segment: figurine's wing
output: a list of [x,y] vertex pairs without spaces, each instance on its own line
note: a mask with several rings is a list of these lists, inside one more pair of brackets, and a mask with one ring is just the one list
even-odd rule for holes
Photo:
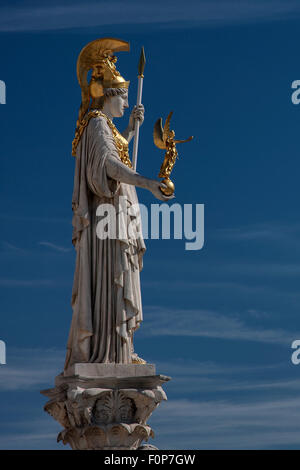
[[163,131],[163,141],[166,142],[168,135],[169,137],[170,129],[170,121],[173,114],[173,111],[171,111],[168,116],[166,120],[165,125]]
[[154,126],[153,136],[154,140],[154,144],[159,148],[161,149],[165,149],[166,147],[165,143],[163,139],[163,133],[162,122],[162,118],[159,118],[156,122]]
[[173,141],[176,143],[174,144],[180,143],[184,143],[192,140],[193,138],[193,136],[191,136],[187,139],[183,140],[177,140]]

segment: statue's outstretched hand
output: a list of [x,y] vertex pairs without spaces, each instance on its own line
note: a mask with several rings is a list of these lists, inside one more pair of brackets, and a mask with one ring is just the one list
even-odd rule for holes
[[144,107],[141,103],[141,105],[135,105],[131,113],[129,120],[129,128],[132,132],[134,130],[135,122],[136,119],[139,120],[140,127],[143,123],[144,119]]
[[176,197],[174,195],[168,196],[164,195],[161,190],[160,188],[162,187],[167,188],[167,186],[163,183],[160,181],[155,180],[151,180],[149,189],[156,198],[166,202]]

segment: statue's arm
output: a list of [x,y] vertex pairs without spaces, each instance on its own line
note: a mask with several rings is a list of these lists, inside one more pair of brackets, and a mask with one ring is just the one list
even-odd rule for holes
[[163,201],[167,201],[173,198],[175,196],[166,196],[161,192],[160,187],[164,186],[161,182],[156,180],[145,177],[141,175],[132,169],[128,167],[119,160],[112,156],[108,155],[105,163],[108,176],[113,179],[119,181],[123,183],[129,184],[149,190],[153,193],[155,197]]
[[88,161],[87,170],[89,184],[92,190],[97,194],[101,192],[101,185],[100,178],[100,169],[101,165],[105,165],[105,172],[108,177],[118,182],[129,184],[149,190],[153,193],[155,197],[163,201],[167,201],[175,196],[166,196],[161,192],[160,187],[164,187],[164,184],[157,180],[148,178],[141,175],[134,170],[125,165],[120,159],[113,139],[111,131],[103,117],[90,120],[88,127],[88,133],[90,145],[89,157]]
[[134,136],[134,130],[132,130],[129,126],[121,133],[124,138],[128,141],[128,143],[131,141]]
[[141,175],[124,164],[120,161],[113,157],[107,156],[105,164],[106,164],[107,175],[111,178],[124,183],[134,185],[146,189],[150,189],[151,183],[152,180]]

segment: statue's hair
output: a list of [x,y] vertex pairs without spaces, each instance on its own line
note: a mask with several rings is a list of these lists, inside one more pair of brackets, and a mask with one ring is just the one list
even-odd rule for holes
[[126,94],[128,90],[125,88],[105,88],[104,91],[104,96],[107,97],[115,96],[120,95],[124,95]]
[[120,95],[124,95],[126,94],[128,90],[124,88],[106,88],[103,90],[104,94],[101,98],[97,99],[95,99],[92,101],[91,108],[95,108],[102,109],[104,105],[104,103],[106,99],[107,98]]

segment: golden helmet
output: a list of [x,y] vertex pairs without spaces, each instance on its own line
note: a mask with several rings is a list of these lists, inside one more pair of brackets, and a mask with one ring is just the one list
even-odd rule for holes
[[[78,122],[82,119],[89,107],[91,99],[97,99],[103,97],[105,88],[128,88],[130,82],[124,79],[117,70],[115,64],[117,59],[114,53],[121,51],[129,51],[130,47],[128,42],[119,39],[111,38],[101,38],[93,41],[87,44],[81,51],[78,57],[77,64],[77,76],[79,84],[81,88],[82,100],[80,108]],[[90,83],[88,83],[88,73],[91,69],[92,73]]]

